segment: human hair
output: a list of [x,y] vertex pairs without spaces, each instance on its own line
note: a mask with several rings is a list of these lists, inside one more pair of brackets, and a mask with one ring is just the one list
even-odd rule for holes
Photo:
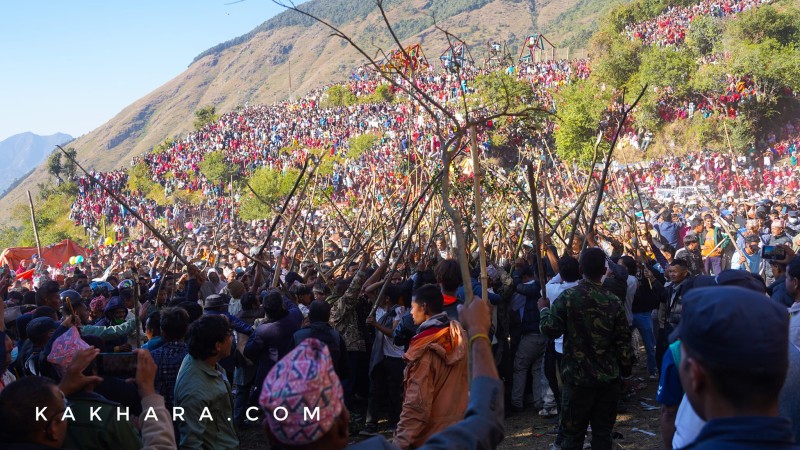
[[581,254],[579,263],[581,270],[586,277],[592,280],[599,280],[606,272],[606,255],[600,248],[586,248]]
[[518,271],[518,275],[522,278],[524,278],[528,277],[533,278],[534,276],[534,271],[533,271],[531,266],[526,264],[527,265],[522,266]]
[[160,313],[159,311],[154,311],[148,315],[145,323],[146,329],[151,330],[159,335],[160,335],[161,326]]
[[749,365],[745,368],[737,367],[727,367],[703,359],[684,342],[683,345],[684,357],[690,357],[698,361],[700,365],[706,369],[717,391],[733,406],[739,409],[762,408],[768,406],[777,401],[778,397],[786,379],[788,363],[777,366],[761,367],[756,367]]
[[21,378],[5,387],[0,394],[0,442],[7,443],[30,441],[43,427],[43,422],[36,420],[36,408],[51,407],[60,400],[53,393],[54,382],[48,378],[39,376],[31,376]]
[[316,300],[309,304],[309,310],[308,317],[310,322],[328,322],[330,319],[331,307],[327,302],[323,301]]
[[627,268],[629,275],[635,275],[637,271],[637,264],[635,260],[630,256],[625,255],[619,258],[618,263],[623,265]]
[[203,308],[198,303],[190,301],[184,301],[179,303],[178,303],[177,307],[182,309],[186,311],[189,317],[189,323],[193,322],[200,318],[203,314]]
[[242,310],[253,310],[257,309],[260,305],[260,299],[257,295],[253,295],[247,292],[242,296],[241,300]]
[[580,279],[580,270],[578,260],[572,256],[566,255],[559,259],[558,263],[559,269],[559,273],[563,281],[568,282],[572,282],[576,281]]
[[796,256],[791,260],[786,268],[786,273],[794,278],[800,278],[800,256]]
[[321,293],[324,295],[328,295],[330,294],[330,290],[328,286],[324,283],[322,282],[318,282],[314,285],[313,290],[314,292]]
[[296,286],[293,290],[293,294],[296,296],[311,295],[312,293],[312,289],[308,286],[303,284],[303,285]]
[[284,280],[286,286],[292,286],[295,280],[296,281],[303,283],[303,278],[296,272],[289,272],[285,275]]
[[185,337],[190,321],[189,313],[185,309],[178,307],[168,307],[161,310],[160,315],[160,327],[163,339],[166,341],[175,341],[183,339]]
[[662,254],[665,253],[667,253],[674,256],[674,255],[676,251],[674,247],[672,245],[668,244],[664,244],[661,249]]
[[704,224],[702,220],[698,218],[695,218],[691,220],[690,225],[691,228],[695,228]]
[[684,269],[688,270],[689,266],[687,261],[681,258],[675,258],[670,264],[670,265],[683,267]]
[[282,294],[278,291],[270,291],[263,302],[263,307],[267,316],[271,322],[281,319],[287,315],[288,313],[284,305],[284,300]]
[[227,317],[220,314],[211,314],[203,316],[189,326],[186,338],[186,342],[189,354],[195,359],[204,360],[217,354],[215,347],[217,343],[224,342],[231,331],[231,328]]
[[22,304],[25,305],[36,305],[37,303],[37,296],[35,292],[33,291],[28,291],[23,294],[23,300]]
[[36,306],[44,306],[46,299],[50,296],[54,294],[58,294],[60,288],[58,283],[54,281],[50,280],[44,280],[41,284],[35,293],[36,297]]
[[442,285],[443,290],[450,292],[457,290],[462,282],[460,268],[457,261],[452,259],[445,259],[437,264],[434,269],[434,274],[437,282]]
[[421,305],[425,306],[431,315],[441,313],[444,305],[444,301],[442,293],[439,287],[433,284],[427,284],[420,287],[414,292],[413,301]]

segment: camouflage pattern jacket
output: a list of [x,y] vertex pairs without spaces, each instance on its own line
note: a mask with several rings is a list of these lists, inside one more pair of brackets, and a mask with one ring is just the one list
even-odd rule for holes
[[566,290],[554,301],[551,308],[546,308],[541,311],[540,329],[543,334],[553,339],[564,334],[564,354],[562,366],[563,381],[572,386],[589,386],[617,381],[621,376],[630,376],[634,359],[631,343],[631,336],[622,300],[605,289],[599,284],[583,279],[576,286]]
[[349,287],[342,296],[333,295],[325,300],[331,305],[331,314],[330,323],[339,333],[344,340],[346,345],[347,351],[357,351],[366,352],[366,344],[363,332],[359,326],[357,309],[361,288],[367,277],[365,271],[358,271],[353,278]]

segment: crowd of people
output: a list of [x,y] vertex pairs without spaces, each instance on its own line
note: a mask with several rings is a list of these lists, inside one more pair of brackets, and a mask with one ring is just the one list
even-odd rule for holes
[[[708,201],[707,206],[644,195],[644,208],[632,224],[613,227],[615,212],[603,211],[599,225],[569,248],[525,240],[520,259],[488,260],[489,298],[466,301],[457,252],[445,234],[410,254],[382,254],[367,243],[348,253],[334,236],[324,245],[324,266],[301,256],[282,255],[280,247],[248,257],[241,252],[266,239],[268,224],[232,222],[215,233],[223,236],[215,248],[208,223],[198,233],[173,231],[170,236],[191,235],[180,249],[191,264],[179,266],[155,237],[104,249],[69,271],[46,273],[43,260],[22,261],[15,272],[33,268],[41,273],[31,283],[14,277],[10,266],[1,274],[3,318],[2,389],[0,393],[0,439],[7,444],[26,442],[57,448],[237,448],[241,431],[263,420],[269,441],[290,448],[310,445],[346,446],[349,421],[361,421],[365,437],[389,432],[396,448],[443,448],[453,439],[490,448],[501,439],[503,415],[560,416],[554,447],[582,449],[589,424],[592,448],[611,448],[614,418],[629,400],[630,378],[637,357],[660,391],[662,436],[669,449],[720,438],[710,428],[740,424],[714,406],[730,403],[730,411],[753,413],[787,449],[796,437],[788,419],[773,418],[772,407],[797,423],[800,413],[792,380],[781,390],[787,369],[797,371],[797,334],[789,334],[788,317],[797,310],[800,257],[800,205],[796,196],[786,195],[753,203]],[[696,163],[710,173],[726,164],[710,154]],[[719,388],[677,377],[682,358],[693,368],[687,374]],[[477,265],[468,281],[475,293],[483,291]],[[67,406],[74,416],[60,419],[47,410],[41,420],[33,405],[64,415]],[[321,407],[319,420],[305,419],[303,407]],[[113,420],[119,407],[139,420]],[[640,202],[622,187],[617,201]],[[89,408],[95,408],[108,423],[92,422]],[[468,376],[467,357],[475,358],[471,381]],[[632,330],[639,335],[643,351],[633,345]],[[730,353],[731,335],[743,341]],[[389,445],[368,439],[357,445]],[[630,171],[631,185],[643,174]],[[224,419],[203,422],[203,414]],[[390,271],[393,257],[402,262]],[[385,283],[386,295],[375,304]]]
[[770,0],[705,0],[686,6],[674,6],[667,9],[664,13],[649,20],[632,24],[626,26],[624,32],[630,40],[639,41],[645,46],[675,47],[682,46],[685,42],[687,34],[692,22],[699,17],[710,17],[719,18],[732,16],[759,6],[770,3]]
[[[275,105],[244,105],[161,149],[134,159],[129,170],[92,174],[146,220],[164,231],[155,235],[90,177],[75,177],[78,192],[69,218],[88,232],[94,244],[84,259],[71,265],[52,264],[36,256],[0,270],[0,440],[3,448],[238,449],[243,431],[259,426],[275,448],[495,448],[504,437],[503,417],[558,418],[552,449],[612,449],[617,414],[636,404],[634,370],[658,390],[663,448],[796,448],[800,432],[800,306],[800,169],[797,164],[800,124],[791,121],[738,157],[724,151],[702,151],[612,168],[604,186],[599,170],[583,170],[542,150],[537,196],[542,205],[541,236],[532,231],[525,167],[486,167],[484,182],[486,271],[481,271],[475,236],[463,244],[424,184],[439,168],[440,142],[422,108],[393,86],[396,102],[366,102],[384,82],[375,73],[361,67],[344,86],[360,100],[351,105],[328,107],[327,88]],[[240,219],[244,196],[226,180],[210,181],[200,169],[209,153],[220,152],[241,178],[264,166],[284,173],[320,159],[309,148],[339,157],[328,174],[312,175],[324,197],[292,197],[276,221]],[[758,0],[707,1],[674,9],[651,21],[628,28],[628,35],[649,45],[681,45],[692,20],[699,15],[728,16],[764,3]],[[536,62],[501,70],[531,84],[540,107],[553,109],[552,91],[591,74],[588,60]],[[456,113],[476,77],[490,71],[469,67],[460,72],[427,70],[397,84],[416,87]],[[671,119],[738,106],[752,87],[746,79],[732,80],[726,98],[661,106]],[[160,204],[129,183],[132,168],[170,194],[197,194],[203,202]],[[476,171],[471,165],[453,175],[454,205],[474,224],[468,192]],[[353,137],[374,133],[374,146],[356,155],[349,151]],[[610,125],[629,106],[616,101],[607,109],[603,121]],[[650,142],[631,122],[621,129],[630,142]],[[596,222],[584,201],[604,192]],[[485,129],[477,137],[485,162],[492,147]],[[364,440],[354,443],[349,433],[354,422]],[[552,138],[552,122],[541,130],[542,142]],[[470,260],[467,278],[458,259]],[[617,129],[607,125],[609,141]]]

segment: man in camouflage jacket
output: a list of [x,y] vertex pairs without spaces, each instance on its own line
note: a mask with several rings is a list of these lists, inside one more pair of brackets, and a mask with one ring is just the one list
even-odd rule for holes
[[563,449],[582,449],[587,426],[592,425],[592,449],[612,449],[611,432],[616,419],[616,410],[621,390],[621,378],[630,375],[634,358],[630,341],[631,336],[622,300],[603,288],[600,282],[606,270],[605,265],[606,256],[601,249],[591,248],[583,251],[580,258],[580,267],[584,277],[577,286],[563,292],[553,303],[550,309],[548,299],[539,299],[541,332],[552,339],[564,334],[564,355],[562,365],[562,401],[563,409],[560,416],[561,426],[564,432]]
[[340,334],[346,345],[349,378],[343,381],[343,385],[347,402],[351,404],[357,389],[361,394],[369,383],[367,376],[368,358],[365,338],[358,321],[358,306],[362,288],[367,278],[366,268],[369,261],[369,252],[365,252],[363,259],[357,272],[350,281],[349,285],[342,295],[337,295],[342,292],[338,286],[335,294],[327,298],[326,302],[331,305],[331,312],[330,323]]

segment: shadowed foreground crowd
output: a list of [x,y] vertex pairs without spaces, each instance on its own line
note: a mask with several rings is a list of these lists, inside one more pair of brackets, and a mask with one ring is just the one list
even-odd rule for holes
[[[348,445],[350,421],[364,421],[363,436],[391,433],[391,441],[381,435],[353,444],[353,448],[495,448],[502,439],[504,415],[560,416],[553,448],[612,448],[614,423],[631,389],[631,371],[637,356],[645,357],[651,381],[659,383],[658,400],[662,405],[661,428],[665,448],[794,448],[800,422],[800,392],[795,375],[800,370],[799,265],[781,209],[797,209],[787,200],[712,215],[690,206],[652,202],[631,235],[601,227],[586,237],[588,247],[561,255],[552,244],[541,245],[541,259],[526,242],[524,257],[505,265],[490,261],[488,297],[466,304],[460,270],[444,237],[419,257],[409,256],[391,273],[387,258],[362,249],[358,260],[338,266],[343,250],[332,240],[325,251],[334,268],[295,263],[278,252],[265,253],[262,264],[249,266],[233,256],[201,251],[183,271],[156,257],[149,268],[147,252],[90,257],[73,272],[45,271],[46,262],[35,260],[30,265],[40,273],[32,283],[14,278],[8,267],[0,277],[3,318],[1,331],[0,436],[4,448],[238,448],[240,430],[261,424],[270,443],[277,448],[342,448]],[[482,291],[479,269],[468,280],[477,295]],[[631,337],[634,329],[646,351],[639,355]],[[274,273],[267,267],[280,267],[278,288],[271,288]],[[370,310],[384,284],[386,293],[372,315]],[[365,402],[366,416],[350,415]],[[242,246],[256,237],[242,232]],[[760,247],[778,248],[765,256]],[[30,267],[24,260],[15,273]]]

